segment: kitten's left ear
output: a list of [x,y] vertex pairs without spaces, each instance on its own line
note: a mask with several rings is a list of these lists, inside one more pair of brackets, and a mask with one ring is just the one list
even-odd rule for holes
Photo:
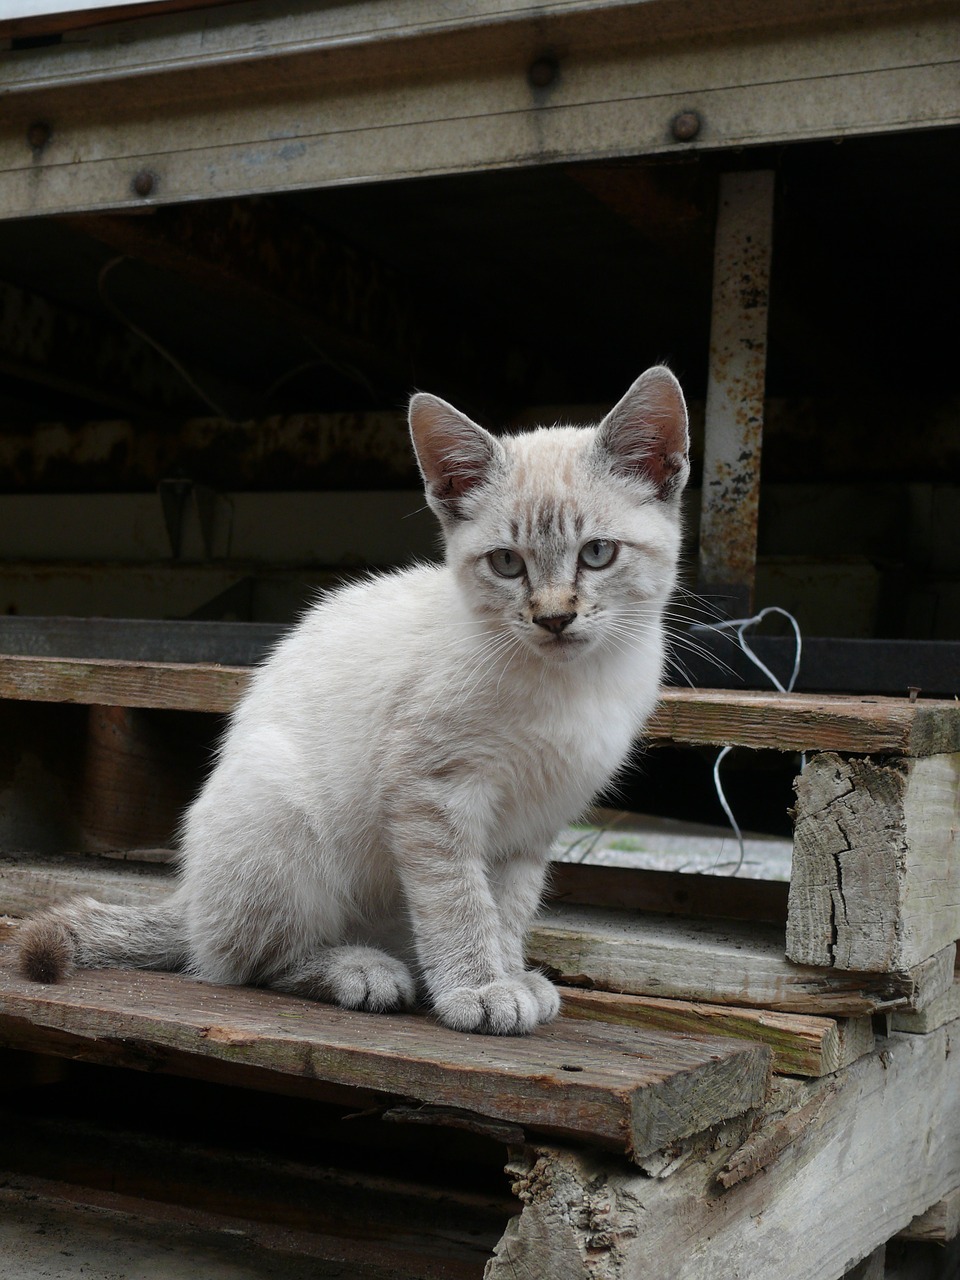
[[409,424],[414,447],[431,506],[440,517],[463,518],[462,500],[472,490],[486,482],[494,469],[505,461],[504,451],[496,438],[442,399],[425,393],[418,393],[411,398],[409,409]]
[[667,500],[680,494],[689,476],[687,411],[682,391],[676,377],[664,366],[654,366],[640,376],[599,425],[595,446],[615,474],[652,483],[660,500]]

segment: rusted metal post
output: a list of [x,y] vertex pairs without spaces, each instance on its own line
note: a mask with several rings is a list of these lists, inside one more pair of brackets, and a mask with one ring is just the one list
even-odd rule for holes
[[752,610],[755,575],[774,189],[773,171],[727,173],[721,176],[715,247],[699,554],[699,589],[732,616],[744,616]]

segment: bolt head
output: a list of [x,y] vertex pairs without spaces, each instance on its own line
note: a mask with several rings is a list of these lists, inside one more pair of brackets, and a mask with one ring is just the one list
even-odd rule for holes
[[675,140],[683,142],[691,140],[697,136],[702,126],[702,121],[699,113],[692,111],[684,111],[675,116],[671,123],[671,131]]
[[45,121],[39,120],[30,124],[27,131],[27,140],[30,147],[37,151],[42,150],[49,141],[52,134],[52,127]]
[[555,57],[548,55],[543,55],[532,62],[528,69],[528,81],[532,87],[541,89],[551,86],[557,79],[559,72],[559,66]]
[[147,197],[153,192],[156,180],[154,174],[147,170],[142,170],[135,175],[132,184],[133,189],[136,194],[142,197]]

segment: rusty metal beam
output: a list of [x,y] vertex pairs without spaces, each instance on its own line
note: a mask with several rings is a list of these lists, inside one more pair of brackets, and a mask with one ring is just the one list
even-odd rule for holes
[[196,409],[197,401],[166,361],[137,335],[116,322],[75,311],[12,284],[0,281],[0,373],[127,415],[156,417],[166,412],[185,413]]
[[728,173],[721,176],[715,248],[699,555],[699,584],[701,592],[720,598],[721,606],[733,613],[748,613],[752,605],[755,575],[767,337],[767,322],[773,222],[774,174],[770,171]]
[[[318,230],[313,224],[267,200],[200,203],[158,209],[154,216],[82,215],[64,219],[71,226],[123,254],[173,273],[188,283],[238,307],[254,309],[260,319],[267,318],[303,336],[317,350],[318,360],[388,395],[409,387],[421,340],[399,277],[380,261]],[[151,175],[139,175],[146,185]]]

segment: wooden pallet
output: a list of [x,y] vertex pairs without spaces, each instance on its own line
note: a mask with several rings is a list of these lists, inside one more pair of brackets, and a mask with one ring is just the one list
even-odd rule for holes
[[[561,1021],[519,1041],[455,1035],[424,1016],[366,1016],[258,990],[213,988],[171,974],[87,971],[52,989],[23,982],[10,965],[17,918],[80,891],[111,902],[153,902],[168,891],[173,866],[165,835],[190,786],[190,750],[201,760],[219,715],[232,709],[251,676],[246,667],[0,657],[0,711],[27,755],[42,756],[69,819],[45,846],[0,855],[0,1009],[0,1045],[23,1055],[116,1066],[340,1105],[410,1123],[461,1127],[510,1149],[521,1212],[486,1250],[488,1278],[584,1275],[604,1253],[622,1274],[778,1276],[798,1204],[835,1176],[837,1152],[846,1152],[833,1227],[797,1255],[800,1280],[839,1280],[856,1256],[876,1270],[884,1242],[960,1186],[960,1136],[939,1120],[960,1102],[960,1055],[947,1053],[960,1013],[956,966],[960,903],[956,781],[960,752],[960,711],[951,703],[671,690],[665,694],[651,727],[651,741],[808,751],[799,787],[791,885],[559,864],[528,953],[563,985]],[[480,1274],[476,1257],[418,1252],[407,1273],[393,1241],[389,1258],[399,1274]],[[898,1162],[897,1149],[918,1142],[930,1157],[922,1166]],[[879,1218],[861,1210],[875,1193],[885,1205]],[[323,1257],[345,1257],[339,1245],[314,1243]],[[69,758],[84,753],[83,774],[70,773]],[[639,1169],[632,1174],[610,1154],[627,1155]],[[563,1205],[586,1205],[573,1223]],[[70,809],[80,779],[82,806]]]

